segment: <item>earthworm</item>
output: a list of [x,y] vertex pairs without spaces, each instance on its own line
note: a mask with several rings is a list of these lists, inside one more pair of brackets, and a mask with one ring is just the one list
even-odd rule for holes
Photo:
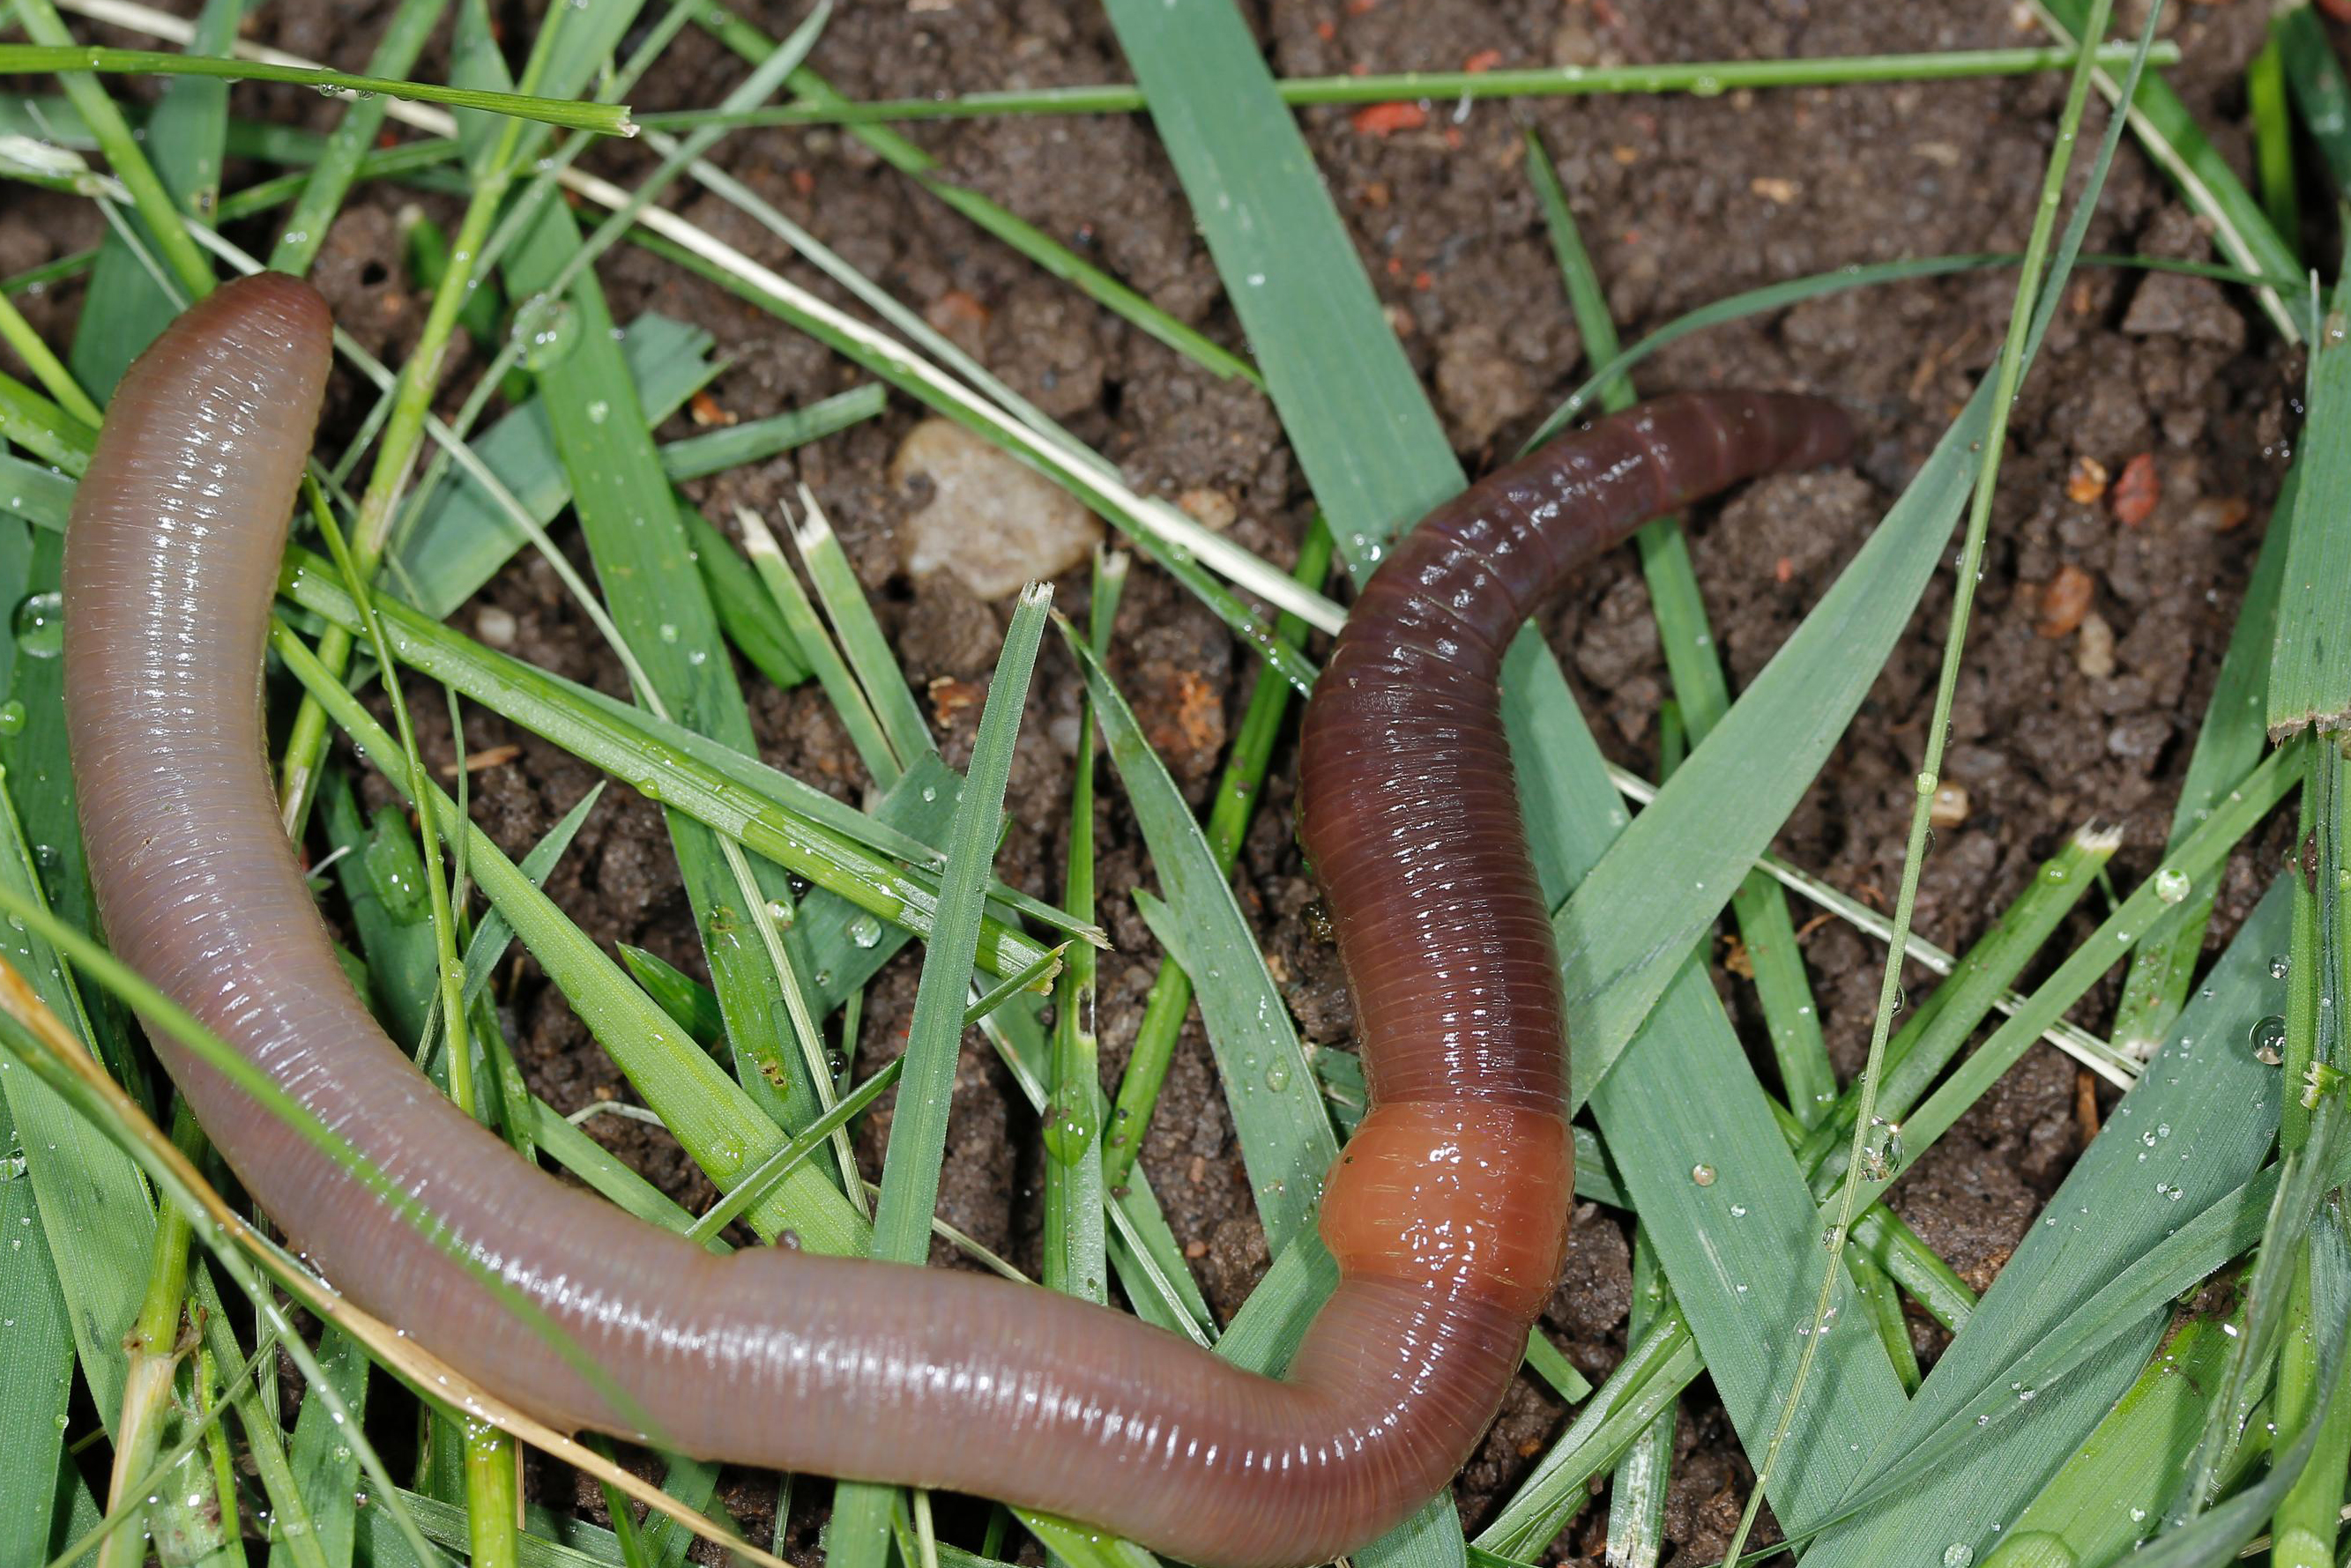
[[[1281,1380],[1246,1372],[1124,1314],[986,1277],[766,1248],[715,1255],[533,1169],[431,1087],[348,985],[278,818],[266,768],[259,675],[280,552],[330,364],[329,308],[307,284],[269,274],[226,285],[177,319],[122,379],[78,494],[67,548],[64,656],[70,745],[89,866],[111,946],[363,1155],[442,1228],[417,1226],[158,1028],[153,1045],[239,1180],[333,1286],[486,1386],[555,1424],[647,1437],[706,1458],[968,1491],[1087,1521],[1192,1563],[1240,1568],[1318,1562],[1370,1541],[1432,1496],[1462,1465],[1495,1411],[1560,1267],[1573,1184],[1562,999],[1550,925],[1523,839],[1496,686],[1509,637],[1557,581],[1640,520],[1752,474],[1829,460],[1846,445],[1844,416],[1818,400],[1743,392],[1668,397],[1564,438],[1461,495],[1409,534],[1361,594],[1303,718],[1301,826],[1357,999],[1372,1108],[1328,1180],[1319,1223],[1341,1276]],[[524,1294],[601,1371],[592,1375],[497,1298],[455,1250]]]

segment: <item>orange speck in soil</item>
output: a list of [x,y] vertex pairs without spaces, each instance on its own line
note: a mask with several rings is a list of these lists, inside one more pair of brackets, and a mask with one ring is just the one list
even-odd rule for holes
[[2142,453],[2132,457],[2126,462],[2112,490],[2111,502],[2115,518],[2126,526],[2136,526],[2145,521],[2154,509],[2160,494],[2160,487],[2154,457],[2151,453]]
[[1426,110],[1415,102],[1392,101],[1368,105],[1357,110],[1352,117],[1352,123],[1357,133],[1384,136],[1399,131],[1418,130],[1426,126],[1428,119]]

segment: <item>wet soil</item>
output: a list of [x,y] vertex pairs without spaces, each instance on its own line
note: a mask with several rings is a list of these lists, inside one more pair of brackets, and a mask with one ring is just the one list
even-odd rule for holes
[[[2300,368],[2246,301],[2203,281],[2085,269],[2071,287],[2016,417],[1959,690],[1946,815],[1919,893],[1917,928],[1948,949],[1973,941],[2072,831],[2095,821],[2124,831],[2114,876],[2126,886],[2153,869],[2187,753],[2282,472]],[[1510,452],[1586,369],[1520,157],[1520,128],[1538,127],[1553,152],[1626,338],[1741,288],[1857,262],[2022,246],[2064,85],[2043,78],[1431,108],[1417,128],[1316,108],[1301,120],[1411,361],[1473,471]],[[837,131],[738,131],[717,159],[1122,465],[1134,485],[1230,522],[1238,542],[1287,564],[1310,503],[1267,402],[1208,374],[1031,268]],[[1842,399],[1863,432],[1849,468],[1765,481],[1689,518],[1693,559],[1735,688],[1752,678],[1860,543],[1998,351],[2012,278],[1993,271],[1839,295],[1684,340],[1640,371],[1646,387],[1792,386]],[[1280,74],[1865,53],[2033,42],[2006,5],[1891,6],[1865,0],[1249,0],[1249,17]],[[1238,349],[1237,326],[1146,120],[1012,117],[916,127],[945,172],[1097,260],[1172,315]],[[722,528],[740,504],[776,512],[801,481],[821,497],[952,761],[967,756],[1006,612],[944,578],[905,579],[895,530],[918,500],[893,488],[889,463],[917,413],[897,402],[883,417],[783,457],[689,486]],[[883,98],[1125,78],[1124,63],[1095,7],[1045,0],[884,0],[841,6],[812,63],[848,94]],[[1987,1286],[2091,1130],[2081,1069],[2036,1049],[1896,1188],[1895,1206],[1977,1288]],[[1889,907],[1952,586],[1947,562],[1849,734],[1775,844],[1780,854],[1876,905]],[[1120,611],[1113,669],[1186,793],[1205,801],[1256,672],[1215,622],[1153,568],[1138,566]],[[1188,1025],[1142,1157],[1216,1311],[1237,1309],[1267,1261],[1197,1016]],[[1622,551],[1564,592],[1541,622],[1612,759],[1654,772],[1666,676],[1639,570]],[[623,246],[600,269],[620,320],[651,308],[707,327],[730,363],[711,394],[725,414],[750,419],[809,402],[860,379],[820,347],[664,262]],[[939,1211],[985,1245],[1034,1267],[1042,1173],[1036,1120],[977,1033],[959,1069]],[[695,933],[655,808],[610,793],[549,885],[590,936],[640,944],[699,974]],[[1236,884],[1311,1040],[1347,1044],[1353,1019],[1290,831],[1292,757],[1284,747],[1247,841]],[[1049,641],[1018,753],[1001,876],[1050,898],[1062,877],[1078,694],[1073,670]],[[1099,1017],[1107,1082],[1122,1070],[1159,954],[1127,895],[1152,877],[1135,825],[1107,770],[1095,824],[1108,928]],[[424,304],[401,267],[390,213],[412,195],[371,191],[338,221],[318,277],[370,346],[400,352]],[[1546,1328],[1595,1382],[1621,1356],[1630,1293],[1625,1215],[1583,1205]],[[1719,1557],[1751,1475],[1704,1383],[1682,1401],[1667,1562]],[[2175,5],[2165,26],[2186,55],[2171,81],[2242,171],[2242,68],[2262,38],[2263,7],[2241,3]],[[503,1012],[533,1088],[566,1111],[628,1090],[560,998],[525,964],[500,983]],[[477,711],[467,746],[520,748],[473,779],[475,816],[517,854],[591,783],[583,765]],[[621,675],[539,562],[506,570],[455,622],[503,612],[520,655],[618,693]],[[745,672],[764,756],[848,800],[865,785],[845,737],[813,687],[779,693]],[[2210,239],[2137,149],[2126,143],[2088,248],[2208,259]],[[1803,953],[1839,1071],[1858,1066],[1883,961],[1876,946],[1825,920],[1804,925]],[[1562,1425],[1563,1407],[1526,1377],[1458,1489],[1473,1528]],[[277,0],[252,21],[255,38],[356,69],[391,7]],[[641,108],[711,104],[742,68],[692,28],[633,96]],[[604,1116],[594,1134],[684,1203],[706,1203],[709,1187],[658,1130]],[[915,981],[903,956],[870,991],[856,1070],[862,1077],[900,1047]],[[78,208],[0,209],[0,272],[79,243]],[[677,204],[724,238],[838,298],[726,205],[689,193]],[[772,1527],[772,1484],[730,1472],[725,1496],[758,1540]],[[1771,1082],[1751,983],[1719,964],[1715,978]],[[2225,938],[2259,889],[2250,852],[2232,864],[2210,940]],[[1605,1511],[1599,1499],[1552,1548],[1559,1562],[1597,1561]],[[246,86],[241,109],[319,124],[315,98]],[[786,1542],[810,1555],[825,1489],[802,1486]],[[436,765],[450,747],[438,699],[413,704]],[[60,338],[78,304],[69,287],[30,308]],[[887,1111],[859,1130],[860,1159],[877,1175]],[[2094,1029],[2111,1010],[2111,979],[2076,1011]],[[616,176],[643,172],[641,153],[601,150]],[[2060,940],[2077,941],[2097,915],[2095,896]],[[768,5],[758,19],[777,35],[797,16]],[[1085,602],[1081,572],[1059,584],[1063,605]]]

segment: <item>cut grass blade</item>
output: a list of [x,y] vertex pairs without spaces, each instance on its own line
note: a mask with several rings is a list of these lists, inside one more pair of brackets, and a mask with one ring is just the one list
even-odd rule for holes
[[[981,911],[1020,716],[1050,603],[1050,589],[1034,584],[1023,591],[1008,631],[977,731],[965,793],[956,810],[935,928],[927,944],[904,1055],[910,1064],[902,1078],[874,1223],[873,1256],[914,1264],[925,1260],[968,984],[978,940]],[[893,1488],[842,1481],[836,1489],[828,1556],[838,1568],[878,1568],[887,1554]]]
[[749,507],[737,507],[736,519],[743,536],[743,549],[770,596],[783,628],[820,685],[865,768],[879,788],[889,789],[901,773],[900,762],[871,705],[763,518]]
[[324,68],[305,68],[241,58],[78,46],[0,45],[0,72],[35,74],[88,72],[204,78],[228,81],[253,79],[310,87],[324,93],[361,98],[385,97],[527,120],[611,136],[628,137],[637,133],[625,106],[466,89],[391,78],[353,75]]
[[799,487],[803,517],[794,531],[794,543],[847,659],[902,768],[937,749],[925,718],[849,560],[812,491],[803,483]]

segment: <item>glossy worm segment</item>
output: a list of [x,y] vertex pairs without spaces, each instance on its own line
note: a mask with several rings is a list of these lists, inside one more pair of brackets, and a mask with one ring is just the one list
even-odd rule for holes
[[589,1378],[444,1249],[158,1030],[154,1045],[240,1180],[337,1288],[483,1384],[558,1425],[642,1433],[700,1457],[966,1490],[1093,1521],[1190,1563],[1239,1567],[1317,1562],[1372,1540],[1447,1482],[1489,1421],[1557,1271],[1573,1184],[1561,1001],[1548,924],[1526,853],[1495,688],[1504,643],[1552,586],[1638,520],[1751,474],[1830,459],[1846,444],[1843,416],[1813,400],[1731,393],[1667,399],[1568,438],[1461,496],[1412,534],[1364,592],[1305,715],[1303,824],[1358,998],[1374,1108],[1332,1176],[1321,1225],[1343,1276],[1281,1381],[1245,1373],[1130,1317],[987,1278],[763,1248],[715,1256],[530,1167],[431,1088],[347,985],[279,821],[266,768],[258,677],[286,526],[330,363],[328,308],[307,285],[271,274],[227,285],[177,320],[122,380],[77,498],[66,560],[66,675],[71,749],[90,867],[112,946],[413,1196],[476,1259],[538,1303],[610,1381]]

